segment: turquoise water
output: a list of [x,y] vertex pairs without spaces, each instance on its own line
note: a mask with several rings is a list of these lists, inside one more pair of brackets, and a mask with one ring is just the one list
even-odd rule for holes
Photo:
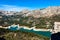
[[51,32],[47,31],[39,31],[29,30],[21,28],[20,30],[22,31],[29,32],[30,32],[41,35],[48,37],[51,37]]
[[[39,31],[29,30],[21,28],[19,30],[21,31],[30,32],[40,35],[46,36],[47,37],[51,37],[51,32],[47,31]],[[13,31],[17,30],[18,27],[11,27],[10,30],[14,30]]]
[[12,27],[12,25],[9,29],[14,31],[17,30],[18,27],[16,26],[17,27]]

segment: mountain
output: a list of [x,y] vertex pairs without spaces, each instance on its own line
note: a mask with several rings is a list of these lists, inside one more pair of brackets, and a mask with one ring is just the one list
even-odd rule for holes
[[31,16],[35,18],[44,17],[51,17],[51,16],[60,14],[60,6],[51,6],[53,7],[49,7],[42,9],[34,10],[30,11],[32,10],[25,9],[19,12],[10,11],[6,11],[0,10],[0,16],[2,12],[3,15],[20,15],[27,16]]
[[39,18],[40,17],[51,17],[51,16],[60,14],[60,6],[51,6],[53,7],[49,7],[42,9],[37,10],[33,10],[27,14],[29,15],[27,16],[31,16]]
[[36,18],[43,17],[51,17],[51,16],[60,14],[60,6],[51,6],[53,7],[49,7],[42,9],[34,10],[30,11],[27,9],[20,11],[20,14],[24,14],[26,16],[32,16]]
[[[31,11],[27,9],[25,9],[19,12],[9,11],[11,12],[5,11],[0,11],[0,25],[5,26],[9,26],[13,24],[18,24],[22,26],[26,26],[31,27],[36,26],[36,28],[52,28],[52,27],[54,23],[55,22],[59,21],[60,23],[60,7],[59,6],[57,7],[50,7],[36,10],[33,10]],[[48,25],[50,26],[47,26]]]
[[12,11],[8,11],[0,10],[0,15],[4,16],[3,15],[9,16],[7,15],[15,15],[13,14],[17,12]]

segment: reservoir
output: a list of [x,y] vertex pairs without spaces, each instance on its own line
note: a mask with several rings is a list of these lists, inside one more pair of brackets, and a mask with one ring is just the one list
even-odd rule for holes
[[[34,31],[33,29],[31,30],[26,29],[22,28],[18,29],[21,31],[28,32],[34,33],[40,35],[47,37],[51,38],[49,37],[51,37],[51,32],[47,31]],[[8,29],[15,31],[16,31],[18,27],[11,27]]]

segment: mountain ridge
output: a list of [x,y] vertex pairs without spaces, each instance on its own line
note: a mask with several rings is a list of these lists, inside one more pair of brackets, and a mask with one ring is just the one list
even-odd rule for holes
[[34,18],[45,17],[51,17],[51,16],[60,14],[60,6],[53,6],[49,7],[36,10],[33,10],[31,11],[27,9],[25,9],[19,12],[11,11],[6,11],[0,10],[0,16],[2,12],[3,15],[18,15],[29,16],[33,16]]

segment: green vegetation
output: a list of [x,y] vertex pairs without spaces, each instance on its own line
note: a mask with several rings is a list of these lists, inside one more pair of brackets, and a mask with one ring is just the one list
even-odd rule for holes
[[8,26],[13,24],[16,23],[14,24],[19,24],[20,26],[24,26],[31,27],[36,26],[36,28],[43,28],[48,29],[49,27],[49,29],[53,27],[51,26],[53,26],[55,21],[60,21],[60,15],[55,15],[51,17],[48,18],[46,17],[35,18],[31,16],[27,17],[23,17],[22,15],[14,15],[10,16],[3,16],[0,20],[0,25],[4,26]]
[[4,32],[4,34],[0,35],[0,37],[3,37],[7,40],[49,40],[50,38],[42,36],[43,35],[39,35],[32,33],[20,31],[12,31],[4,29],[0,29],[1,33],[0,34]]

